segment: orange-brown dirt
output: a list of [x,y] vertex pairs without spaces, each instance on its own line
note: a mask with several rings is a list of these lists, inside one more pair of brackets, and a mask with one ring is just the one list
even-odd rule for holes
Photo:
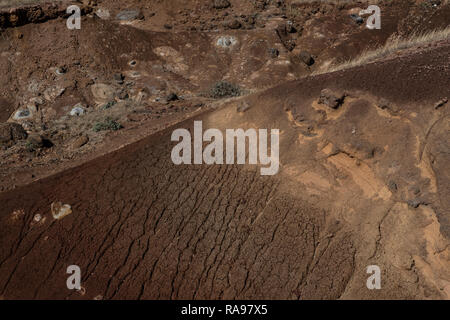
[[[0,119],[1,129],[12,123],[20,123],[30,138],[6,141],[0,150],[0,299],[450,299],[450,102],[450,38],[399,51],[374,62],[338,72],[313,75],[320,67],[354,58],[366,50],[383,44],[394,35],[406,36],[449,26],[450,4],[439,1],[378,1],[382,14],[382,30],[370,30],[354,22],[349,15],[367,7],[366,1],[349,3],[285,1],[232,1],[229,8],[215,9],[212,1],[131,1],[101,0],[77,2],[82,9],[81,30],[69,30],[66,25],[68,1],[0,6]],[[177,128],[192,129],[194,120],[201,120],[205,129],[280,129],[280,172],[273,176],[261,176],[258,165],[173,165],[171,134]],[[220,80],[240,86],[241,96],[222,99],[209,95],[211,87]],[[81,290],[69,290],[66,285],[68,265],[79,265],[82,273]],[[329,108],[318,100],[324,88],[346,95],[338,108]],[[381,270],[381,290],[368,290],[366,267],[377,264]],[[107,118],[122,124],[119,131],[97,131],[92,129]],[[58,203],[71,205],[71,213],[57,220],[51,215]],[[136,17],[127,21],[116,19],[123,10],[136,10]],[[81,105],[85,114],[71,117],[68,112]],[[311,66],[303,61],[305,51],[315,59]],[[18,111],[27,111],[25,119],[14,118]],[[296,29],[286,32],[286,24]]]

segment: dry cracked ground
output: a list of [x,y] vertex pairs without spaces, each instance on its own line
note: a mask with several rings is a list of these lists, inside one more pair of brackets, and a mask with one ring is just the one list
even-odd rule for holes
[[[0,1],[0,184],[0,299],[450,299],[450,102],[450,3],[446,1],[280,1],[264,0],[242,1],[110,1],[4,1]],[[175,165],[171,158],[173,130],[184,128],[193,133],[194,121],[202,121],[203,129],[279,129],[279,173],[262,177],[259,165],[243,164],[217,165]],[[367,16],[358,15],[372,3],[381,7],[381,29],[367,29]],[[81,10],[81,29],[68,29],[66,8],[75,3]],[[81,289],[67,289],[67,268],[74,264],[81,268]],[[382,288],[369,290],[367,267],[379,266]]]

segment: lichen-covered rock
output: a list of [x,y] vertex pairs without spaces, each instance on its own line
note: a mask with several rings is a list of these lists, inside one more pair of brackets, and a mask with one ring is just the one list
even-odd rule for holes
[[91,87],[91,91],[93,96],[96,103],[101,104],[107,103],[109,101],[113,100],[115,95],[115,90],[110,86],[105,84],[99,83],[95,84]]
[[26,109],[21,109],[19,110],[18,110],[13,114],[12,119],[18,121],[32,118],[32,113],[30,110]]
[[138,10],[125,10],[120,12],[119,12],[116,17],[116,19],[123,21],[130,21],[138,19],[142,19],[143,17],[140,11]]
[[102,8],[100,8],[96,10],[95,13],[100,19],[104,20],[108,20],[110,17],[110,13],[108,9]]
[[53,202],[51,205],[51,210],[53,218],[58,220],[63,218],[68,215],[72,213],[72,210],[70,205],[66,204],[63,205],[61,202]]
[[79,116],[84,115],[86,111],[85,110],[84,106],[80,103],[78,103],[71,109],[70,114],[72,116]]
[[226,48],[234,46],[238,42],[236,38],[232,36],[222,36],[218,38],[216,42],[216,46],[223,48]]

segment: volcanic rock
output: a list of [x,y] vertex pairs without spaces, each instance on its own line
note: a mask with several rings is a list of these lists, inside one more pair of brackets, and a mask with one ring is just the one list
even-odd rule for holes
[[89,142],[89,137],[87,135],[83,135],[77,138],[72,142],[71,147],[73,149],[77,149],[83,146]]
[[306,51],[301,51],[299,55],[300,59],[308,66],[310,66],[314,64],[314,59],[310,53]]
[[323,89],[320,94],[319,103],[320,104],[324,104],[331,108],[336,109],[342,104],[345,98],[345,94],[335,92],[329,89]]

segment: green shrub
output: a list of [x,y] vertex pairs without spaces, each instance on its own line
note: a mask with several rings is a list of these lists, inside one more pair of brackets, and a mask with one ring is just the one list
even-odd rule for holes
[[36,151],[36,147],[35,144],[34,144],[30,141],[26,141],[25,147],[29,152],[33,152]]
[[116,103],[115,101],[111,101],[107,103],[102,106],[101,108],[104,110],[108,109],[115,105]]
[[106,118],[105,121],[95,123],[93,130],[96,132],[109,130],[114,131],[116,131],[124,127],[118,122],[110,118]]
[[210,90],[210,96],[217,99],[218,98],[234,97],[242,95],[241,94],[241,90],[239,86],[229,83],[225,81],[218,81]]

